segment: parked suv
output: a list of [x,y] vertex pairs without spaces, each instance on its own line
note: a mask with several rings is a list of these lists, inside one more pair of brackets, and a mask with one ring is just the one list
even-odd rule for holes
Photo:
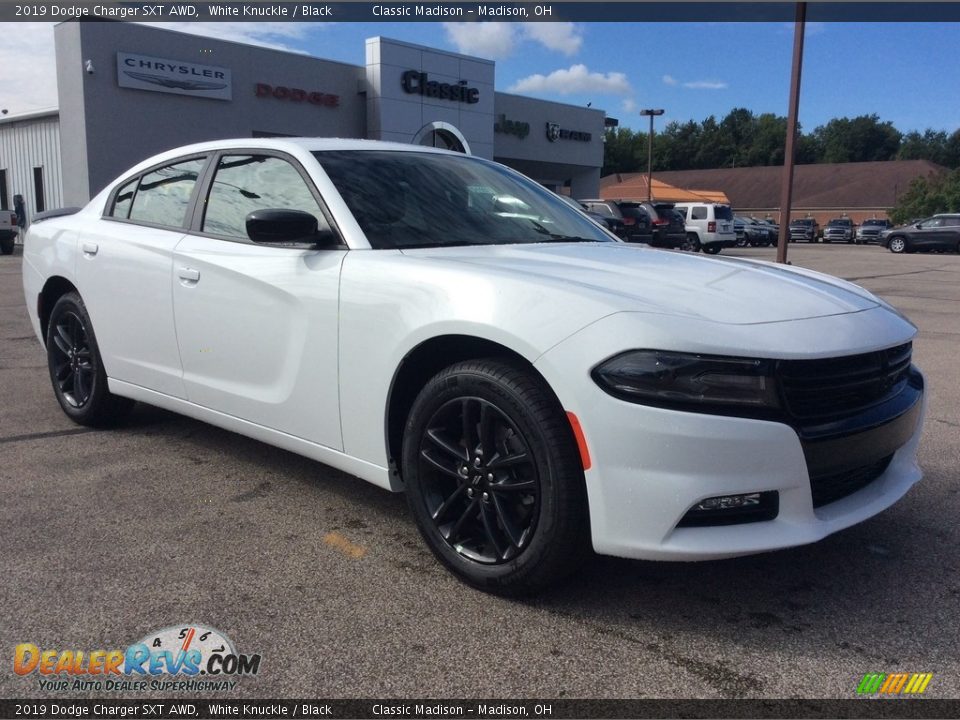
[[801,241],[814,242],[818,242],[819,228],[819,224],[814,218],[802,218],[790,222],[789,229],[789,238],[791,242]]
[[892,252],[897,253],[931,250],[943,251],[948,250],[960,251],[960,214],[940,214],[911,225],[899,227],[884,232],[881,244]]
[[832,219],[828,222],[823,231],[823,242],[830,243],[834,241],[853,243],[855,238],[855,227],[853,221],[849,218],[844,217]]
[[565,195],[556,194],[559,198],[571,206],[587,214],[596,223],[613,233],[622,240],[625,236],[625,228],[623,219],[610,215],[606,215],[592,211],[583,203]]
[[865,244],[873,242],[878,243],[881,241],[881,233],[886,230],[892,227],[892,223],[887,219],[880,219],[872,218],[863,221],[861,225],[857,228],[855,242],[859,244]]
[[685,202],[676,204],[674,209],[684,217],[686,238],[682,249],[694,251],[702,250],[706,253],[717,254],[723,247],[733,247],[736,243],[733,212],[729,205],[713,203],[692,203]]
[[18,232],[18,226],[16,213],[6,210],[0,211],[0,252],[4,255],[11,255],[14,251],[15,243]]
[[618,236],[629,242],[652,243],[651,218],[640,202],[617,200],[591,199],[583,199],[578,201],[591,212],[607,217],[615,218],[623,225],[622,232],[617,232]]
[[650,244],[654,246],[672,248],[681,248],[686,240],[685,222],[682,215],[674,209],[674,203],[656,202],[646,202],[638,203],[648,214],[650,218],[652,234]]

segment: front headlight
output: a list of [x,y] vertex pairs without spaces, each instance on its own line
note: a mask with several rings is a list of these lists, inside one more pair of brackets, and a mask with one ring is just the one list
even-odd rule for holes
[[691,354],[652,350],[637,350],[623,353],[603,362],[592,370],[592,378],[603,390],[618,398],[638,403],[672,407],[685,406],[692,410],[708,411],[709,407],[718,405],[757,408],[777,408],[779,404],[773,361],[760,359]]

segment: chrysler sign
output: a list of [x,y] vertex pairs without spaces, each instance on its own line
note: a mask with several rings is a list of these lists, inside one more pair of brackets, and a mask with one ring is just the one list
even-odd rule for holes
[[128,53],[118,52],[117,57],[118,86],[122,87],[231,101],[232,94],[231,71],[227,68]]

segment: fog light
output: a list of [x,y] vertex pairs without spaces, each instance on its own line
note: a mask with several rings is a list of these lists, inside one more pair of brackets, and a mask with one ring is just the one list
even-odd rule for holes
[[740,508],[751,506],[755,506],[760,504],[760,493],[752,493],[743,495],[721,496],[706,499],[697,505],[694,509],[700,511],[706,511],[710,510]]
[[771,520],[777,517],[779,509],[779,496],[777,491],[766,491],[743,494],[711,497],[700,502],[691,508],[678,524],[678,527],[696,527],[729,525]]

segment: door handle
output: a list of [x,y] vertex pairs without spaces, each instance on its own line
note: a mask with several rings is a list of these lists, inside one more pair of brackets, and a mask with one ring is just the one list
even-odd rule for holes
[[180,279],[188,283],[196,283],[200,277],[199,271],[195,269],[187,267],[181,267],[178,271],[178,275]]
[[92,256],[97,254],[98,250],[98,244],[93,242],[87,241],[82,242],[82,250],[85,255]]

